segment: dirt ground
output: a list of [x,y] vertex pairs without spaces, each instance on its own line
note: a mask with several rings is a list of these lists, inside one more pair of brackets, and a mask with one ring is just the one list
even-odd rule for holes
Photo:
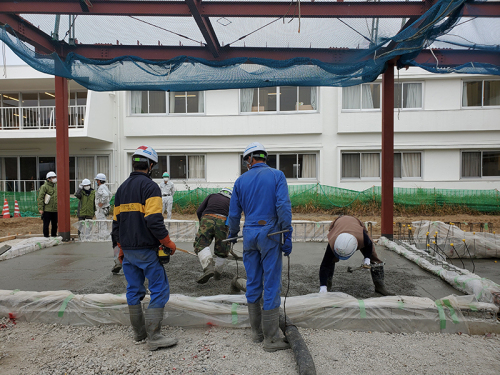
[[[473,230],[480,232],[479,223],[488,223],[488,230],[500,232],[500,215],[463,215],[422,216],[394,217],[394,222],[406,224],[415,221],[426,220],[459,223],[467,223],[463,230],[470,231],[469,223],[475,223]],[[0,237],[11,235],[38,234],[42,234],[42,222],[40,218],[20,218],[0,219]],[[297,213],[293,215],[293,220],[330,221],[338,216],[318,213]],[[376,238],[380,236],[380,230],[381,216],[364,216],[362,215],[357,217],[364,222],[369,221],[374,222],[372,231],[372,235]],[[172,218],[178,220],[197,220],[196,214],[176,214],[174,211]],[[75,217],[71,217],[71,225],[79,220]],[[72,226],[71,233],[76,235],[77,229]],[[397,233],[398,228],[397,223],[394,228],[394,233]]]

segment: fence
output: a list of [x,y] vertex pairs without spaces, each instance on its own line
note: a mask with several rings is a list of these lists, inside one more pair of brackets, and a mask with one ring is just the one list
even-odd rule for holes
[[[394,188],[394,204],[403,206],[452,205],[467,207],[485,213],[500,213],[500,192],[496,190],[466,190],[444,189],[402,188]],[[381,188],[377,186],[361,191],[357,191],[317,184],[307,185],[289,185],[289,191],[292,207],[305,207],[329,209],[348,207],[358,201],[363,204],[372,203],[381,204]],[[176,191],[174,198],[174,210],[178,210],[193,207],[198,207],[205,198],[210,194],[218,192],[220,188],[197,188],[192,190]],[[38,214],[36,199],[36,192],[5,192],[0,192],[0,196],[8,200],[11,215],[14,211],[14,200],[17,198],[22,216],[33,216]],[[71,214],[75,215],[78,204],[77,198],[71,198]]]
[[[55,129],[55,106],[37,106],[35,107],[0,107],[0,130],[6,130],[10,129],[14,130],[31,129]],[[69,128],[83,128],[86,109],[86,105],[68,106],[69,112]]]

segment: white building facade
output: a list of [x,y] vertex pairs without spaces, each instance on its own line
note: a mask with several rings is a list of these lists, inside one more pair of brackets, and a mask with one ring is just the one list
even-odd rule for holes
[[[241,154],[247,144],[257,141],[265,145],[269,154],[269,164],[284,171],[290,185],[316,183],[354,190],[362,190],[381,183],[381,82],[375,82],[347,88],[317,87],[274,87],[270,88],[192,92],[92,92],[73,82],[69,82],[70,106],[69,135],[71,192],[83,178],[93,178],[96,173],[106,173],[113,192],[131,171],[130,156],[138,146],[145,144],[154,147],[160,157],[160,164],[153,177],[159,181],[163,172],[168,170],[179,191],[199,187],[230,187],[242,172]],[[464,189],[500,189],[500,78],[489,76],[436,75],[412,68],[395,76],[395,152],[394,187]],[[32,191],[38,188],[47,171],[55,169],[56,153],[54,79],[25,66],[7,67],[7,77],[0,77],[0,190]]]

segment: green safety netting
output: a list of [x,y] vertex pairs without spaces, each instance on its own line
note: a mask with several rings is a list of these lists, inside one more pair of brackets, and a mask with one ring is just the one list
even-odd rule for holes
[[[500,212],[500,193],[497,189],[489,190],[402,188],[394,188],[394,204],[409,207],[432,205],[441,206],[445,205],[466,207],[481,212],[487,212],[496,213]],[[318,184],[308,184],[306,185],[289,185],[289,191],[292,207],[298,207],[316,209],[324,209],[347,208],[356,202],[363,203],[372,203],[381,204],[381,186],[375,186],[362,191],[358,191]],[[14,203],[17,199],[22,217],[38,216],[38,212],[36,200],[36,192],[0,192],[0,196],[7,200],[11,215],[14,215]],[[198,207],[205,198],[210,194],[219,192],[220,188],[197,188],[192,190],[176,191],[174,198],[174,210],[180,210]],[[79,201],[73,196],[70,200],[71,215],[75,215]],[[112,206],[114,202],[114,196],[111,202]]]

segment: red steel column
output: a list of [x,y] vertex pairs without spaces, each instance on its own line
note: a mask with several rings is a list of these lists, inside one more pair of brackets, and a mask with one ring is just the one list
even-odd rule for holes
[[55,83],[56,107],[56,148],[57,156],[56,158],[57,172],[58,208],[58,223],[59,235],[62,236],[63,241],[70,241],[70,197],[69,184],[70,180],[69,171],[69,145],[68,128],[69,124],[68,103],[68,82],[66,78],[55,76]]
[[382,167],[381,190],[382,197],[381,216],[381,235],[386,237],[391,240],[393,239],[393,199],[394,177],[394,62],[389,60],[387,70],[383,73],[382,80]]

